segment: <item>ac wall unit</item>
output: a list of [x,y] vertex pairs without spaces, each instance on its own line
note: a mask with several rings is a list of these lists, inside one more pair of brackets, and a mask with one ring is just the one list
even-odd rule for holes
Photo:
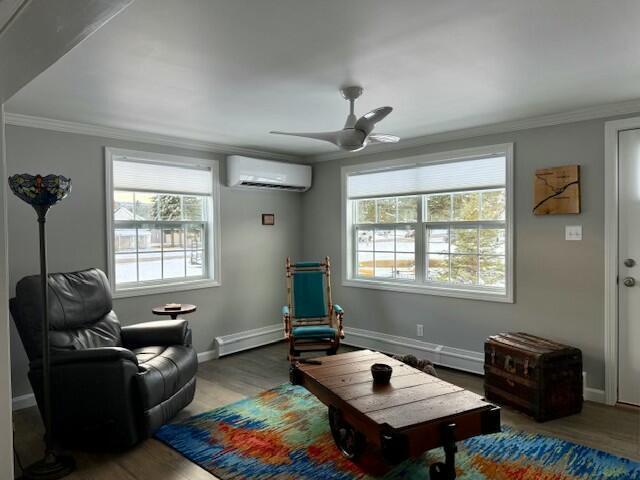
[[234,155],[227,157],[227,185],[231,187],[250,188],[303,192],[308,190],[311,186],[312,172],[310,166],[290,163],[265,160]]

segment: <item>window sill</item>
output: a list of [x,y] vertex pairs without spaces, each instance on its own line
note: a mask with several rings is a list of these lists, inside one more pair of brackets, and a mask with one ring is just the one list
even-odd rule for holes
[[372,289],[429,295],[495,302],[504,303],[514,303],[513,296],[509,292],[505,293],[472,290],[451,288],[452,287],[440,288],[429,285],[421,285],[405,283],[366,280],[360,279],[347,279],[342,282],[342,286]]
[[204,280],[185,281],[167,284],[143,286],[119,289],[113,292],[113,298],[123,298],[148,295],[200,289],[220,286],[222,284],[217,280],[208,279]]

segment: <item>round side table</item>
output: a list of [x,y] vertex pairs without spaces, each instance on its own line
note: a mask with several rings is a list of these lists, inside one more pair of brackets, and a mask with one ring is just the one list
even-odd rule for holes
[[183,315],[188,314],[193,312],[197,309],[196,305],[188,304],[182,304],[180,309],[171,309],[167,310],[164,305],[152,308],[153,314],[158,315],[168,315],[175,320],[179,315]]

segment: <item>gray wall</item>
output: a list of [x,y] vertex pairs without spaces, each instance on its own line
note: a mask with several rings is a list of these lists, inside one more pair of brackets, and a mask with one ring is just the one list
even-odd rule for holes
[[[280,321],[280,309],[285,296],[283,267],[286,255],[299,256],[302,243],[299,236],[301,228],[301,197],[296,193],[234,190],[223,186],[221,190],[221,210],[222,286],[212,288],[118,299],[114,301],[114,309],[123,324],[129,324],[152,320],[151,307],[171,301],[198,304],[198,311],[187,317],[193,329],[194,345],[199,352],[212,349],[214,337],[273,324]],[[221,160],[221,178],[224,184],[225,174],[223,156],[116,140],[7,125],[7,153],[8,173],[61,173],[72,177],[73,189],[68,198],[51,210],[48,216],[49,271],[69,271],[96,266],[106,271],[107,260],[105,218],[104,146],[108,146],[216,159]],[[15,293],[15,284],[23,276],[39,272],[37,224],[32,208],[10,194],[8,201],[11,294]],[[26,375],[29,364],[13,324],[11,341],[13,397],[30,392]],[[276,213],[276,226],[262,226],[260,213]]]
[[[406,337],[415,338],[416,324],[424,324],[424,341],[481,352],[487,335],[503,331],[525,331],[572,344],[582,349],[590,388],[604,389],[603,331],[604,265],[604,187],[603,183],[604,119],[449,142],[387,154],[364,155],[353,159],[326,162],[314,165],[314,186],[303,198],[303,219],[304,257],[316,259],[329,254],[334,261],[334,300],[346,308],[345,325]],[[514,141],[515,187],[515,304],[507,304],[415,294],[401,293],[342,286],[339,264],[342,258],[340,232],[341,185],[340,168],[344,165]],[[536,168],[579,163],[582,168],[582,215],[535,216],[531,213],[533,202],[533,176]],[[583,241],[564,241],[564,226],[568,225],[583,224]]]
[[[222,287],[171,294],[116,299],[115,308],[124,324],[149,320],[151,306],[172,300],[199,304],[199,311],[190,316],[197,350],[210,350],[214,336],[277,323],[284,292],[282,262],[285,255],[310,259],[330,255],[334,265],[334,299],[345,307],[347,326],[414,338],[417,323],[425,324],[425,341],[481,352],[484,338],[499,331],[523,330],[576,345],[583,350],[590,388],[602,389],[604,385],[603,333],[603,258],[604,244],[603,181],[604,119],[449,142],[392,153],[360,156],[356,158],[315,164],[313,189],[302,195],[276,192],[238,191],[222,187]],[[514,141],[515,187],[515,304],[506,304],[341,286],[340,169],[342,165]],[[217,158],[212,154],[19,127],[7,126],[8,173],[39,171],[69,173],[75,185],[71,196],[51,211],[49,218],[50,267],[52,271],[72,270],[91,266],[106,267],[103,147],[108,146]],[[582,165],[582,215],[536,217],[531,213],[533,174],[536,168],[573,163]],[[30,208],[11,196],[8,203],[10,239],[10,280],[12,290],[18,278],[38,271],[36,223]],[[29,391],[26,379],[27,362],[15,330],[12,335],[13,395],[19,395]],[[564,241],[564,225],[583,224],[582,242]],[[259,213],[276,212],[276,228],[261,227]]]

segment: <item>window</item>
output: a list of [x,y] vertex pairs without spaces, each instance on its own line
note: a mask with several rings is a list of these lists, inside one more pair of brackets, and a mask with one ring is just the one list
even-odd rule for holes
[[409,196],[359,200],[355,202],[356,213],[358,220],[356,227],[356,252],[358,269],[357,275],[364,278],[415,279],[415,236],[418,208],[418,196]]
[[512,219],[512,148],[511,144],[472,149],[388,162],[343,167],[345,215],[344,236],[345,254],[344,275],[346,285],[500,301],[512,301]]
[[218,232],[217,163],[207,160],[111,149],[106,149],[107,173],[107,216],[109,228],[109,277],[115,294],[123,296],[218,285],[217,236]]
[[506,260],[505,188],[474,191],[468,191],[428,195],[424,195],[426,239],[426,281],[436,284],[465,285],[488,287],[503,291],[505,287]]

